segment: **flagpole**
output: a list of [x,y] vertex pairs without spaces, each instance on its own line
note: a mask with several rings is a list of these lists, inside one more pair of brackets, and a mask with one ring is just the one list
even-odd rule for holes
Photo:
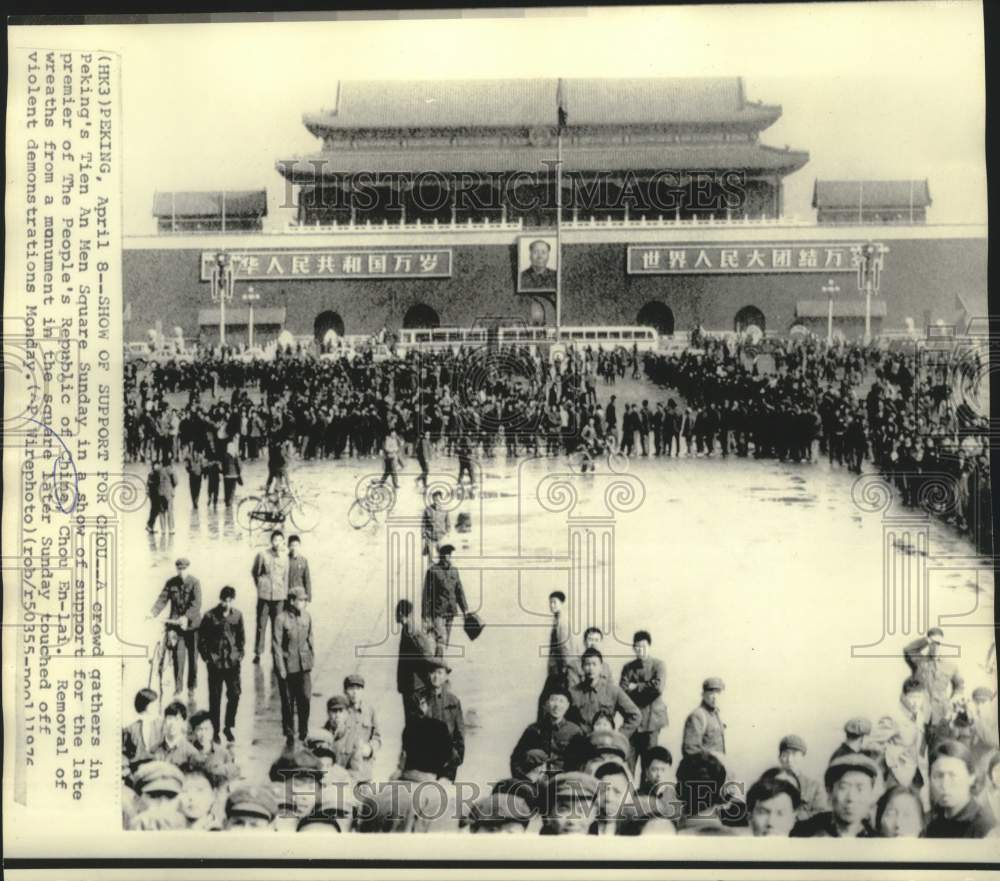
[[559,342],[561,338],[561,286],[562,271],[561,236],[562,214],[562,189],[561,185],[562,175],[561,169],[562,163],[562,125],[560,119],[557,133],[556,206],[557,210],[556,237],[556,288],[555,305],[556,341]]

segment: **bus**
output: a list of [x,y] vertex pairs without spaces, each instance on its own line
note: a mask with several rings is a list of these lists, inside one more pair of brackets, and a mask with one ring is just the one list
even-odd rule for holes
[[430,351],[467,346],[507,346],[550,347],[555,345],[612,349],[620,347],[630,350],[635,346],[641,351],[657,351],[660,344],[659,335],[654,328],[635,326],[563,326],[558,341],[554,327],[534,327],[524,325],[494,328],[480,327],[468,328],[450,327],[428,328],[409,328],[399,331],[397,350],[404,357],[410,350]]

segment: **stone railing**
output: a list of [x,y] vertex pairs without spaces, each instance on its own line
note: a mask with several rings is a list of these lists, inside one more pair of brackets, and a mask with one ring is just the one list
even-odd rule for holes
[[378,224],[368,221],[360,223],[304,224],[288,223],[285,232],[298,235],[321,234],[326,235],[339,233],[350,234],[366,233],[409,234],[416,232],[465,232],[475,230],[493,232],[515,232],[524,228],[522,219],[504,221],[495,220],[443,222],[436,221],[423,222],[419,219],[413,222],[399,223],[390,223],[387,219]]

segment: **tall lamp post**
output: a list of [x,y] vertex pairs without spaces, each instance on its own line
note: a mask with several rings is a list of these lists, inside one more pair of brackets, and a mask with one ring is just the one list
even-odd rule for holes
[[260,294],[254,292],[254,288],[251,284],[242,296],[243,301],[247,303],[249,308],[248,327],[248,348],[252,349],[254,344],[254,303],[260,299]]
[[219,302],[220,308],[219,339],[220,348],[225,346],[225,307],[227,302],[231,302],[233,297],[233,263],[229,255],[224,252],[218,252],[215,257],[215,261],[213,266],[211,284],[212,288],[211,293],[213,302]]
[[828,347],[832,345],[833,337],[833,298],[840,292],[840,288],[834,279],[829,279],[826,285],[821,288],[822,292],[828,296],[828,317],[827,340]]
[[864,343],[868,344],[871,340],[871,299],[873,295],[877,296],[880,285],[880,276],[884,263],[884,255],[890,251],[888,247],[881,243],[876,244],[869,240],[865,245],[852,247],[852,253],[856,262],[858,273],[858,286],[859,292],[863,292],[866,298],[865,327]]

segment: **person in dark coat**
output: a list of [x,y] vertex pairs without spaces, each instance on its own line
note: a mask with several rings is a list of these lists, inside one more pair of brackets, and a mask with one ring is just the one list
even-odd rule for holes
[[301,587],[305,590],[307,602],[312,602],[311,577],[308,560],[301,552],[301,538],[297,535],[290,535],[287,542],[288,552],[288,588]]
[[460,700],[448,688],[446,681],[451,669],[442,658],[435,657],[428,660],[429,674],[429,685],[415,691],[412,700],[411,717],[417,715],[426,716],[443,722],[448,729],[449,756],[440,775],[454,781],[459,767],[464,761],[465,748],[464,729],[464,715]]
[[550,776],[565,770],[566,758],[572,742],[583,736],[583,728],[565,718],[570,706],[570,691],[565,685],[554,685],[548,694],[543,719],[528,726],[521,735],[510,757],[510,767],[513,778],[529,779],[537,765],[529,754],[536,750],[542,752],[545,757],[543,776]]
[[232,743],[235,739],[233,731],[241,692],[240,669],[245,650],[245,630],[243,616],[234,606],[236,590],[228,585],[221,589],[219,605],[206,613],[199,628],[198,647],[208,670],[209,704],[209,715],[212,723],[215,742],[219,742],[222,693],[224,686],[226,691],[226,705],[224,733],[228,742]]
[[597,648],[588,648],[583,654],[581,663],[583,678],[570,687],[571,704],[570,719],[581,727],[588,734],[593,730],[594,720],[602,711],[610,714],[613,719],[616,712],[621,714],[623,721],[620,731],[629,738],[639,725],[641,714],[638,708],[619,686],[601,675],[603,657]]
[[305,741],[308,733],[311,693],[311,675],[314,659],[313,637],[311,617],[305,608],[306,604],[305,592],[300,586],[289,591],[286,609],[277,616],[273,629],[273,649],[275,670],[278,676],[279,694],[281,703],[283,732],[290,743],[296,734],[294,724],[297,716],[299,740]]
[[151,609],[149,618],[155,618],[169,602],[170,615],[166,622],[168,650],[172,659],[176,693],[180,693],[183,688],[185,666],[187,666],[187,687],[191,698],[197,685],[197,633],[201,620],[201,589],[199,579],[186,573],[191,563],[187,558],[180,558],[175,561],[176,574],[168,579]]
[[722,761],[725,755],[725,725],[722,721],[718,708],[719,697],[726,686],[720,677],[710,677],[703,681],[702,701],[688,716],[685,722],[682,743],[682,755],[697,755],[703,752],[711,753]]
[[217,509],[218,504],[220,480],[222,471],[222,467],[220,461],[213,455],[205,458],[201,468],[203,477],[207,482],[207,506],[213,509]]
[[426,700],[417,700],[414,705],[415,713],[410,715],[402,734],[402,750],[399,764],[398,775],[404,779],[415,773],[419,775],[430,775],[435,779],[447,777],[448,768],[452,758],[451,737],[447,725],[442,721],[429,715],[429,706]]
[[468,606],[458,570],[452,565],[451,558],[454,548],[451,544],[440,546],[438,562],[430,566],[425,576],[422,600],[422,618],[432,627],[436,640],[436,654],[441,658],[450,642],[450,636],[454,618],[459,611],[463,615],[468,614]]
[[877,798],[880,773],[874,760],[861,752],[850,755],[843,755],[832,760],[825,773],[824,780],[829,796],[831,810],[818,813],[805,820],[798,821],[792,829],[791,837],[857,837],[862,838],[877,837],[877,833],[869,819]]
[[222,458],[222,469],[224,485],[224,501],[227,508],[232,507],[235,496],[235,486],[243,484],[240,461],[236,454],[227,449]]
[[930,791],[932,812],[924,836],[928,838],[985,838],[997,824],[989,808],[980,804],[972,793],[976,778],[973,756],[967,746],[955,740],[944,740],[935,746],[929,760]]
[[405,718],[409,722],[413,703],[412,698],[415,692],[429,685],[429,672],[428,661],[435,656],[435,646],[433,637],[422,624],[414,622],[413,607],[409,600],[401,599],[397,604],[395,612],[395,621],[401,625],[400,646],[397,668],[397,690],[402,698]]
[[633,639],[633,649],[637,657],[623,667],[619,685],[641,711],[641,721],[630,739],[635,765],[632,772],[636,775],[640,758],[644,768],[648,751],[658,744],[661,730],[668,725],[667,709],[662,698],[666,683],[666,668],[664,662],[649,655],[652,639],[649,631],[641,630],[635,633]]

